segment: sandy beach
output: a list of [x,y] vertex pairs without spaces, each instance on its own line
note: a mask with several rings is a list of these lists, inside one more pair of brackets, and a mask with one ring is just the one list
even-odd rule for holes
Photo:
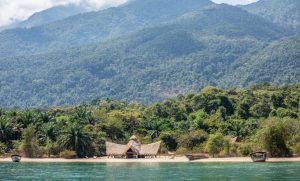
[[[173,159],[171,159],[168,157],[162,156],[158,158],[146,159],[117,159],[104,157],[94,158],[74,159],[52,158],[22,158],[21,162],[38,163],[183,163],[190,162],[186,157],[182,156],[178,156]],[[212,158],[202,159],[193,161],[191,162],[204,163],[240,163],[238,162],[243,163],[252,162],[252,160],[248,157],[230,157],[226,158]],[[293,157],[291,158],[270,158],[266,161],[268,162],[300,162],[300,157]],[[0,158],[0,162],[11,162],[11,158]]]

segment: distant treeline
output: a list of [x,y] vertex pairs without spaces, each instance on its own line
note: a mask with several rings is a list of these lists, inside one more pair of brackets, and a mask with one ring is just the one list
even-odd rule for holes
[[101,156],[105,154],[105,140],[112,141],[119,143],[126,143],[131,135],[137,135],[143,143],[148,143],[162,139],[162,152],[173,151],[179,153],[208,153],[213,156],[246,156],[252,151],[267,150],[272,157],[300,155],[300,84],[278,86],[266,84],[261,84],[245,89],[232,88],[224,90],[214,87],[207,87],[197,93],[178,95],[176,99],[168,99],[161,103],[156,103],[149,105],[143,105],[136,102],[129,103],[110,100],[104,100],[94,101],[89,104],[69,107],[51,108],[46,110],[34,109],[0,109],[0,154],[18,153],[28,157],[56,156],[69,157]]

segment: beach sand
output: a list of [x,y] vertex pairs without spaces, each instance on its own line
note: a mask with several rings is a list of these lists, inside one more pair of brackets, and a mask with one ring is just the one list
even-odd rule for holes
[[[190,162],[185,156],[178,156],[173,159],[169,159],[171,158],[165,156],[161,156],[161,157],[149,159],[118,159],[103,157],[96,158],[74,159],[52,158],[22,158],[21,162],[40,163],[183,163]],[[248,157],[230,157],[226,158],[212,158],[202,159],[193,161],[191,162],[201,163],[234,163],[252,162],[252,160]],[[270,158],[266,161],[268,162],[300,162],[300,157],[293,157],[291,158]],[[12,162],[10,158],[0,158],[0,162]]]

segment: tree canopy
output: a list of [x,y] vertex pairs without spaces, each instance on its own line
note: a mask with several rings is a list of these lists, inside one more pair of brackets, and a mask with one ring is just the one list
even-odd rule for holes
[[126,143],[132,134],[137,135],[143,143],[149,143],[160,140],[162,141],[162,152],[173,151],[179,153],[193,153],[206,152],[214,156],[233,156],[246,155],[253,151],[267,151],[273,156],[290,156],[294,154],[299,154],[300,120],[300,84],[293,84],[280,86],[267,84],[252,85],[249,89],[232,88],[228,89],[222,89],[215,87],[205,87],[201,92],[179,95],[176,99],[167,99],[160,103],[154,103],[150,105],[145,105],[134,102],[114,101],[109,99],[103,100],[95,100],[88,104],[63,107],[54,107],[46,109],[0,109],[0,153],[8,152],[17,152],[32,157],[60,155],[66,157],[74,155],[80,157],[99,155],[105,155],[105,141],[111,141],[119,143]]

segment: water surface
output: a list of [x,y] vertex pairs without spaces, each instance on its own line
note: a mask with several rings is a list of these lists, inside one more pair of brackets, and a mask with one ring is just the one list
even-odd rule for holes
[[183,181],[218,180],[222,181],[235,180],[241,181],[254,180],[269,180],[267,181],[279,180],[300,181],[300,163],[0,163],[0,180],[19,181],[26,181],[47,180],[51,181],[60,180],[80,180],[84,181],[88,180],[111,181]]

